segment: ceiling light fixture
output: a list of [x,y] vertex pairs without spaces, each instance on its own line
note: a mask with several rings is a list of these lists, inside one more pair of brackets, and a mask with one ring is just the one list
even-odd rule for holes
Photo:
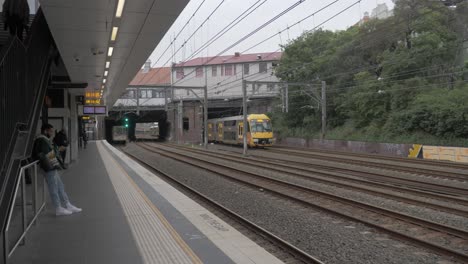
[[108,73],[107,69],[104,73],[104,76],[107,77]]
[[118,27],[113,27],[111,37],[111,41],[115,41],[117,37],[118,31]]
[[105,84],[106,83],[106,79],[103,79],[103,83]]
[[113,47],[109,47],[108,54],[109,57],[111,57],[113,53],[113,49],[115,49]]
[[117,18],[121,18],[122,15],[125,2],[125,0],[119,0],[118,3],[116,12],[116,16]]
[[110,61],[107,61],[106,64],[105,68],[106,67],[107,70],[110,66]]

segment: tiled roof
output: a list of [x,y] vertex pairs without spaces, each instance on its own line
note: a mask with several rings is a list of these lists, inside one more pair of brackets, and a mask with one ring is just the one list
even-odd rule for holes
[[[244,54],[239,54],[239,56],[231,55],[227,55],[215,57],[201,57],[197,58],[181,63],[175,65],[175,67],[190,67],[204,65],[216,65],[234,63],[241,63],[261,61],[273,61],[280,60],[281,56],[282,56],[282,52],[272,52],[268,53],[264,53]],[[258,59],[260,55],[261,59]]]
[[147,72],[145,73],[143,69],[139,71],[132,81],[131,81],[130,85],[159,85],[170,84],[171,82],[171,68],[169,67],[164,67],[160,68],[152,68]]

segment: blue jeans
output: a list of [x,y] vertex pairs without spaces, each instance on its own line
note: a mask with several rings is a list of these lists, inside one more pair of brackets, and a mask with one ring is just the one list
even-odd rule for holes
[[56,209],[62,205],[65,206],[69,203],[69,199],[65,191],[64,186],[64,185],[57,170],[50,170],[52,171],[46,172],[46,181],[48,186],[49,194],[51,198],[52,202]]

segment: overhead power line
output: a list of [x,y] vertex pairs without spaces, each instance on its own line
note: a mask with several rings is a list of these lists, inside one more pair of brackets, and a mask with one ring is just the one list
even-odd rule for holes
[[166,53],[171,47],[172,45],[177,39],[183,31],[189,24],[190,22],[195,16],[205,2],[207,0],[203,0],[200,4],[187,21],[184,25],[179,31],[176,36],[172,39],[171,40],[170,44],[167,47],[163,52],[159,58],[153,63],[153,67],[155,66]]
[[[336,0],[316,11],[304,18],[298,21],[292,25],[281,31],[279,32],[283,32],[290,29],[290,28],[298,25],[302,22],[314,16],[318,13],[328,8],[339,1],[341,0]],[[349,9],[353,6],[360,2],[362,0],[359,0],[355,2],[355,3],[341,11],[314,28],[314,29],[319,27]],[[275,33],[274,36],[270,37],[258,44],[242,52],[243,53],[244,53],[249,50],[274,37],[280,34],[281,33]],[[234,44],[224,50],[219,54],[221,54],[230,49],[234,46],[238,44]],[[300,1],[286,10],[290,9],[295,8],[298,4],[303,3]],[[281,49],[279,49],[264,57],[267,58],[278,51]],[[187,79],[180,79],[182,80],[175,82],[177,83],[181,81],[186,81],[191,79],[195,77],[191,77]],[[202,66],[206,65],[209,61],[208,62],[201,65],[199,66]],[[285,9],[282,13],[278,14],[280,15],[286,11]],[[218,54],[217,56],[212,58],[213,59],[219,56]],[[195,71],[193,71],[188,74],[189,75]],[[233,58],[234,56],[230,57]]]
[[[217,54],[216,56],[212,57],[206,62],[198,66],[204,66],[218,57],[222,54],[241,43],[270,24],[278,19],[298,6],[304,2],[306,0],[299,0],[299,1],[295,3],[271,19],[255,29],[246,35],[229,46],[222,51]],[[189,75],[197,70],[194,70],[187,75]],[[180,81],[176,81],[176,82],[172,84],[176,84]]]
[[[201,24],[187,39],[185,39],[183,44],[174,52],[172,56],[175,56],[178,52],[184,48],[187,43],[203,26],[211,17],[214,13],[218,12],[217,11],[226,0],[222,0],[216,7]],[[150,67],[152,68],[156,65],[155,63]],[[169,59],[170,60],[166,61],[164,65],[171,60]],[[146,78],[144,77],[143,79],[142,77],[142,81]]]
[[[220,31],[213,37],[202,45],[203,49],[201,50],[199,49],[189,56],[189,59],[193,57],[197,54],[203,50],[207,48],[214,42],[229,31],[238,24],[246,18],[265,3],[269,0],[263,0],[264,1],[257,6],[256,6],[261,0],[259,0],[253,4],[242,13],[236,18],[232,21],[224,28]],[[159,73],[161,69],[158,69],[152,74],[150,79],[155,75]],[[166,65],[171,59],[169,59],[162,65]],[[167,77],[167,73],[166,75],[163,77]]]

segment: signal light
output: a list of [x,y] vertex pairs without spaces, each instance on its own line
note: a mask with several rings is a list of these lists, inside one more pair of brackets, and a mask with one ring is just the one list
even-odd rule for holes
[[124,119],[124,127],[128,128],[129,126],[129,119],[130,118],[126,117]]

